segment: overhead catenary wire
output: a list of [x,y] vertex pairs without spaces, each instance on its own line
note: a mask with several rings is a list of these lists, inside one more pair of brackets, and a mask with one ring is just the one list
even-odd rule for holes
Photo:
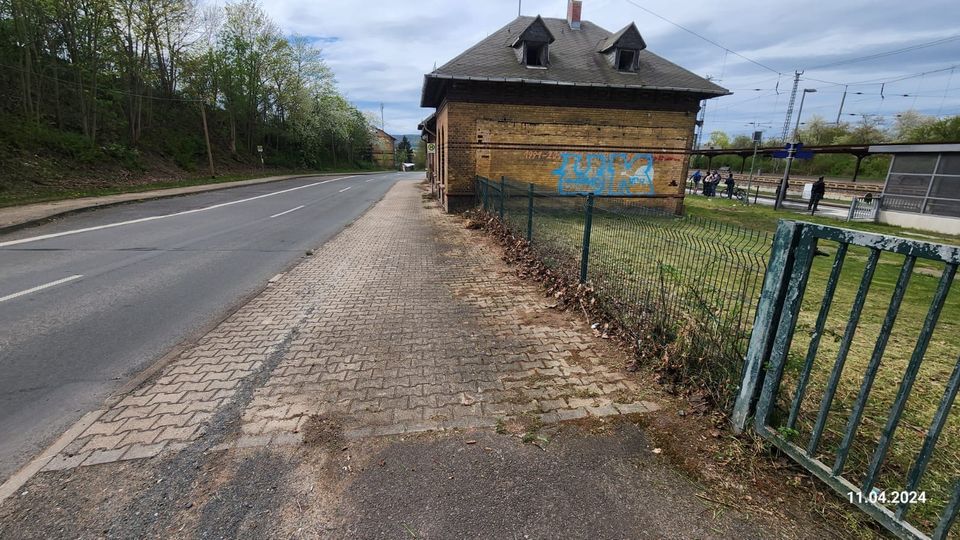
[[[921,83],[913,93],[898,92],[893,94],[885,87],[889,84],[913,78],[950,70],[952,76],[952,71],[957,65],[944,68],[898,77],[845,83],[810,77],[804,77],[804,79],[836,87],[875,84],[880,84],[880,101],[877,108],[878,114],[882,108],[887,97],[894,98],[913,98],[913,106],[919,97],[939,97],[945,102],[949,85],[942,96],[925,96],[920,93]],[[781,71],[746,56],[722,44],[649,9],[634,0],[623,0],[627,3],[655,17],[724,51],[723,64],[720,77],[725,76],[727,58],[730,53],[755,65],[778,75],[777,86],[772,90],[776,96],[775,110],[779,104],[779,78],[783,77]],[[949,35],[931,41],[853,58],[844,59],[815,66],[807,69],[814,70],[871,60],[935,46],[954,41],[960,40],[960,34]],[[715,112],[722,112],[770,96],[760,88],[746,88],[737,91],[744,92],[758,92],[757,96],[725,105],[714,109]]]
[[960,64],[954,64],[943,68],[901,76],[893,78],[880,78],[844,83],[851,86],[866,85],[873,85],[888,84],[918,77],[922,77],[927,75],[949,71],[952,71],[960,66]]
[[[889,78],[881,78],[842,83],[804,76],[802,80],[812,81],[827,84],[832,87],[841,86],[880,86],[879,92],[848,91],[848,95],[872,96],[881,98],[881,104],[888,98],[914,98],[914,102],[919,98],[939,98],[945,102],[947,94],[953,90],[960,90],[960,88],[950,89],[952,75],[960,64],[955,64],[941,68]],[[942,94],[933,95],[929,94],[896,92],[892,93],[887,89],[888,85],[916,78],[923,78],[929,75],[948,71],[952,74]],[[867,101],[871,100],[867,98],[852,103]],[[825,92],[820,88],[821,93],[832,93],[828,91]],[[940,112],[936,115],[940,117]]]
[[941,114],[946,97],[947,94],[950,90],[950,86],[951,86],[954,73],[954,68],[950,68],[950,74],[948,80],[938,111],[937,116]]
[[641,5],[633,0],[624,0],[624,1],[645,12],[668,23],[717,47],[723,50],[727,53],[732,54],[757,66],[774,73],[781,74],[781,71],[750,58],[692,30],[661,15]]
[[852,58],[806,68],[804,69],[810,71],[865,61],[903,53],[930,47],[953,41],[960,40],[960,34],[956,34],[932,41],[892,50],[859,57]]

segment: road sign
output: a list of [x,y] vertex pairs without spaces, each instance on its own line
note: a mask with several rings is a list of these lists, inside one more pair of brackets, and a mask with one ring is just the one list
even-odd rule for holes
[[436,143],[427,143],[427,153],[435,153],[436,151]]
[[779,151],[775,151],[771,153],[771,156],[775,158],[787,158],[789,154],[787,150],[783,150]]
[[263,151],[263,147],[262,145],[258,145],[257,148],[258,153],[262,153]]

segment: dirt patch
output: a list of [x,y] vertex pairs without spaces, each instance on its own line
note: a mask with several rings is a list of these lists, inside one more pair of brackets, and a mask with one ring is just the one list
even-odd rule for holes
[[266,449],[261,449],[232,460],[229,469],[229,479],[206,496],[194,528],[200,537],[215,538],[252,538],[269,536],[277,527],[280,516],[279,509],[289,496],[286,479],[292,466],[287,455]]
[[726,417],[717,413],[695,413],[695,406],[685,399],[677,397],[672,404],[663,399],[660,403],[665,407],[659,414],[638,416],[636,421],[670,464],[707,486],[710,497],[723,505],[747,509],[752,512],[791,522],[833,523],[846,534],[831,533],[835,537],[864,538],[882,538],[881,530],[870,518],[851,507],[831,490],[797,464],[777,452],[757,436],[746,434],[738,437],[729,431]]
[[326,415],[310,415],[302,427],[303,439],[305,445],[316,447],[318,446],[331,449],[340,449],[344,447],[345,440],[343,436],[343,428],[341,422],[336,418]]
[[131,462],[122,462],[91,466],[60,472],[47,472],[36,475],[14,496],[4,502],[0,509],[0,538],[30,539],[79,537],[81,531],[87,531],[91,537],[104,537],[110,535],[112,514],[123,511],[142,491],[155,483],[151,469]]

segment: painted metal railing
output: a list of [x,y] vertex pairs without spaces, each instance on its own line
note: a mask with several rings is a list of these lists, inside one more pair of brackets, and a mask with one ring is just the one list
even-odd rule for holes
[[[744,430],[752,413],[754,430],[901,538],[927,538],[927,533],[906,520],[909,510],[917,498],[919,488],[947,424],[960,384],[960,357],[956,360],[903,485],[892,491],[894,504],[887,500],[887,490],[877,491],[878,477],[890,450],[956,275],[960,259],[959,248],[800,222],[780,221],[760,298],[741,385],[732,417],[735,429]],[[863,435],[864,414],[886,350],[919,260],[925,262],[926,275],[938,271],[938,280],[912,350],[902,372],[893,374],[897,389],[885,417],[871,419],[881,427],[878,434]],[[797,422],[837,291],[844,263],[854,249],[865,261],[832,367],[829,371],[805,447],[798,444]],[[882,254],[891,254],[901,264],[882,317],[872,346],[863,350],[866,365],[851,378],[860,382],[854,401],[837,408],[838,387],[849,357]],[[817,313],[805,354],[791,354],[791,348],[814,257],[823,254],[817,247],[821,241],[837,247],[820,302],[813,298]],[[945,538],[957,516],[960,498],[960,471],[950,469],[944,473],[952,478],[952,492],[945,494],[940,515],[929,534],[936,539]],[[845,473],[855,441],[864,451],[864,475],[855,481]],[[829,417],[845,411],[850,410],[830,449],[824,449],[824,431]],[[795,380],[788,387],[784,374],[790,361]]]
[[882,197],[866,196],[868,197],[854,197],[851,203],[846,221],[867,221],[876,222],[882,201]]

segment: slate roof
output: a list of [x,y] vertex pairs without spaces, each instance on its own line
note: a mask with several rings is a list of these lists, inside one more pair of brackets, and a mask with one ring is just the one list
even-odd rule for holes
[[598,48],[599,52],[605,53],[616,46],[622,39],[629,49],[645,50],[646,46],[645,42],[634,24],[631,23],[616,33],[604,40]]
[[512,47],[516,47],[520,41],[527,40],[534,42],[553,43],[555,38],[546,26],[542,18],[538,16],[521,32],[515,33],[509,44]]
[[581,86],[594,86],[689,92],[705,97],[728,95],[729,91],[647,50],[639,51],[637,73],[623,73],[616,70],[599,51],[613,34],[607,30],[588,21],[582,21],[580,30],[571,30],[564,18],[542,18],[555,40],[549,47],[549,67],[545,69],[531,69],[519,63],[511,44],[537,17],[522,16],[517,18],[453,59],[425,76],[421,104],[424,108],[438,106],[437,83],[444,80],[474,80]]

